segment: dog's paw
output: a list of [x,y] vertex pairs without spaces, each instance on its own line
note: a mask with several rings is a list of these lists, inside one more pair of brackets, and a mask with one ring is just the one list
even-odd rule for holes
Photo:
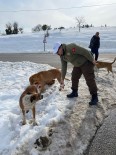
[[33,119],[29,120],[29,124],[32,124],[34,126],[38,126],[37,122],[32,120]]
[[24,121],[22,121],[18,123],[21,125],[21,126],[26,124],[26,122]]
[[59,88],[59,92],[60,91],[63,89]]
[[37,122],[33,122],[33,126],[38,126],[38,123]]
[[49,129],[48,135],[50,138],[53,134],[53,129],[51,129],[53,128]]
[[60,91],[62,91],[63,90],[65,85],[63,84],[61,84],[59,90]]

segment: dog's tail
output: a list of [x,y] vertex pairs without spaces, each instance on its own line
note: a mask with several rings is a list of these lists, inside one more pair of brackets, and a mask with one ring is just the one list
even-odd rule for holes
[[116,57],[115,57],[113,62],[110,64],[112,64],[116,61]]

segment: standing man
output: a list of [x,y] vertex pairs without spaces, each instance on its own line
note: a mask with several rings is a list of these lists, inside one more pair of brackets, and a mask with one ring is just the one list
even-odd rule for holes
[[74,67],[73,66],[72,77],[72,88],[71,86],[72,92],[66,96],[69,98],[78,97],[78,90],[79,80],[82,74],[83,74],[84,77],[86,81],[86,83],[89,89],[89,91],[91,95],[91,101],[88,103],[91,105],[97,105],[98,101],[97,88],[95,80],[94,70],[94,66],[95,62],[93,57],[91,53],[87,50],[73,43],[69,44],[67,44],[55,43],[53,49],[53,53],[54,53],[60,56],[61,62],[61,73],[62,75],[61,86],[64,85],[64,81],[67,70],[67,63],[70,62]]
[[99,53],[98,49],[100,48],[100,41],[99,32],[95,32],[97,33],[91,38],[89,48],[90,48],[92,53],[95,54],[95,61],[99,60],[98,59]]

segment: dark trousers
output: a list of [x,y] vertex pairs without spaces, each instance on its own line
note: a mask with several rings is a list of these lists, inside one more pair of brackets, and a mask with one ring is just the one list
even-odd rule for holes
[[91,95],[93,94],[97,94],[97,88],[95,80],[94,69],[94,64],[93,66],[92,62],[88,61],[87,62],[82,65],[83,66],[78,67],[74,67],[72,73],[72,89],[77,89],[78,92],[78,90],[79,80],[82,74],[83,74],[84,77],[86,81],[86,83],[89,89]]
[[99,48],[92,48],[91,51],[94,55],[95,53],[95,59],[97,62],[99,54],[98,49]]

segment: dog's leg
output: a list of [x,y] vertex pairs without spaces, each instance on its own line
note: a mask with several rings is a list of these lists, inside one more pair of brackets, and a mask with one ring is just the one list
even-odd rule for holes
[[53,85],[55,82],[54,78],[53,80],[45,84],[49,85]]
[[56,78],[60,84],[61,82],[61,72],[59,72],[56,77]]
[[57,77],[58,82],[61,83],[61,77]]
[[[110,70],[107,66],[107,70],[109,72],[106,74],[108,77]],[[112,71],[111,70],[111,72],[112,72]]]
[[44,92],[45,91],[45,87],[46,83],[44,82],[42,82],[41,85],[41,92]]
[[114,72],[112,70],[112,76],[114,79]]
[[35,105],[32,110],[33,118],[33,124],[34,126],[37,125],[35,118]]
[[114,74],[112,68],[112,66],[110,66],[109,70],[112,74],[113,79],[114,78]]
[[114,72],[112,72],[112,75],[114,79]]
[[26,123],[25,110],[22,110],[23,118],[22,126],[23,125],[27,124]]

